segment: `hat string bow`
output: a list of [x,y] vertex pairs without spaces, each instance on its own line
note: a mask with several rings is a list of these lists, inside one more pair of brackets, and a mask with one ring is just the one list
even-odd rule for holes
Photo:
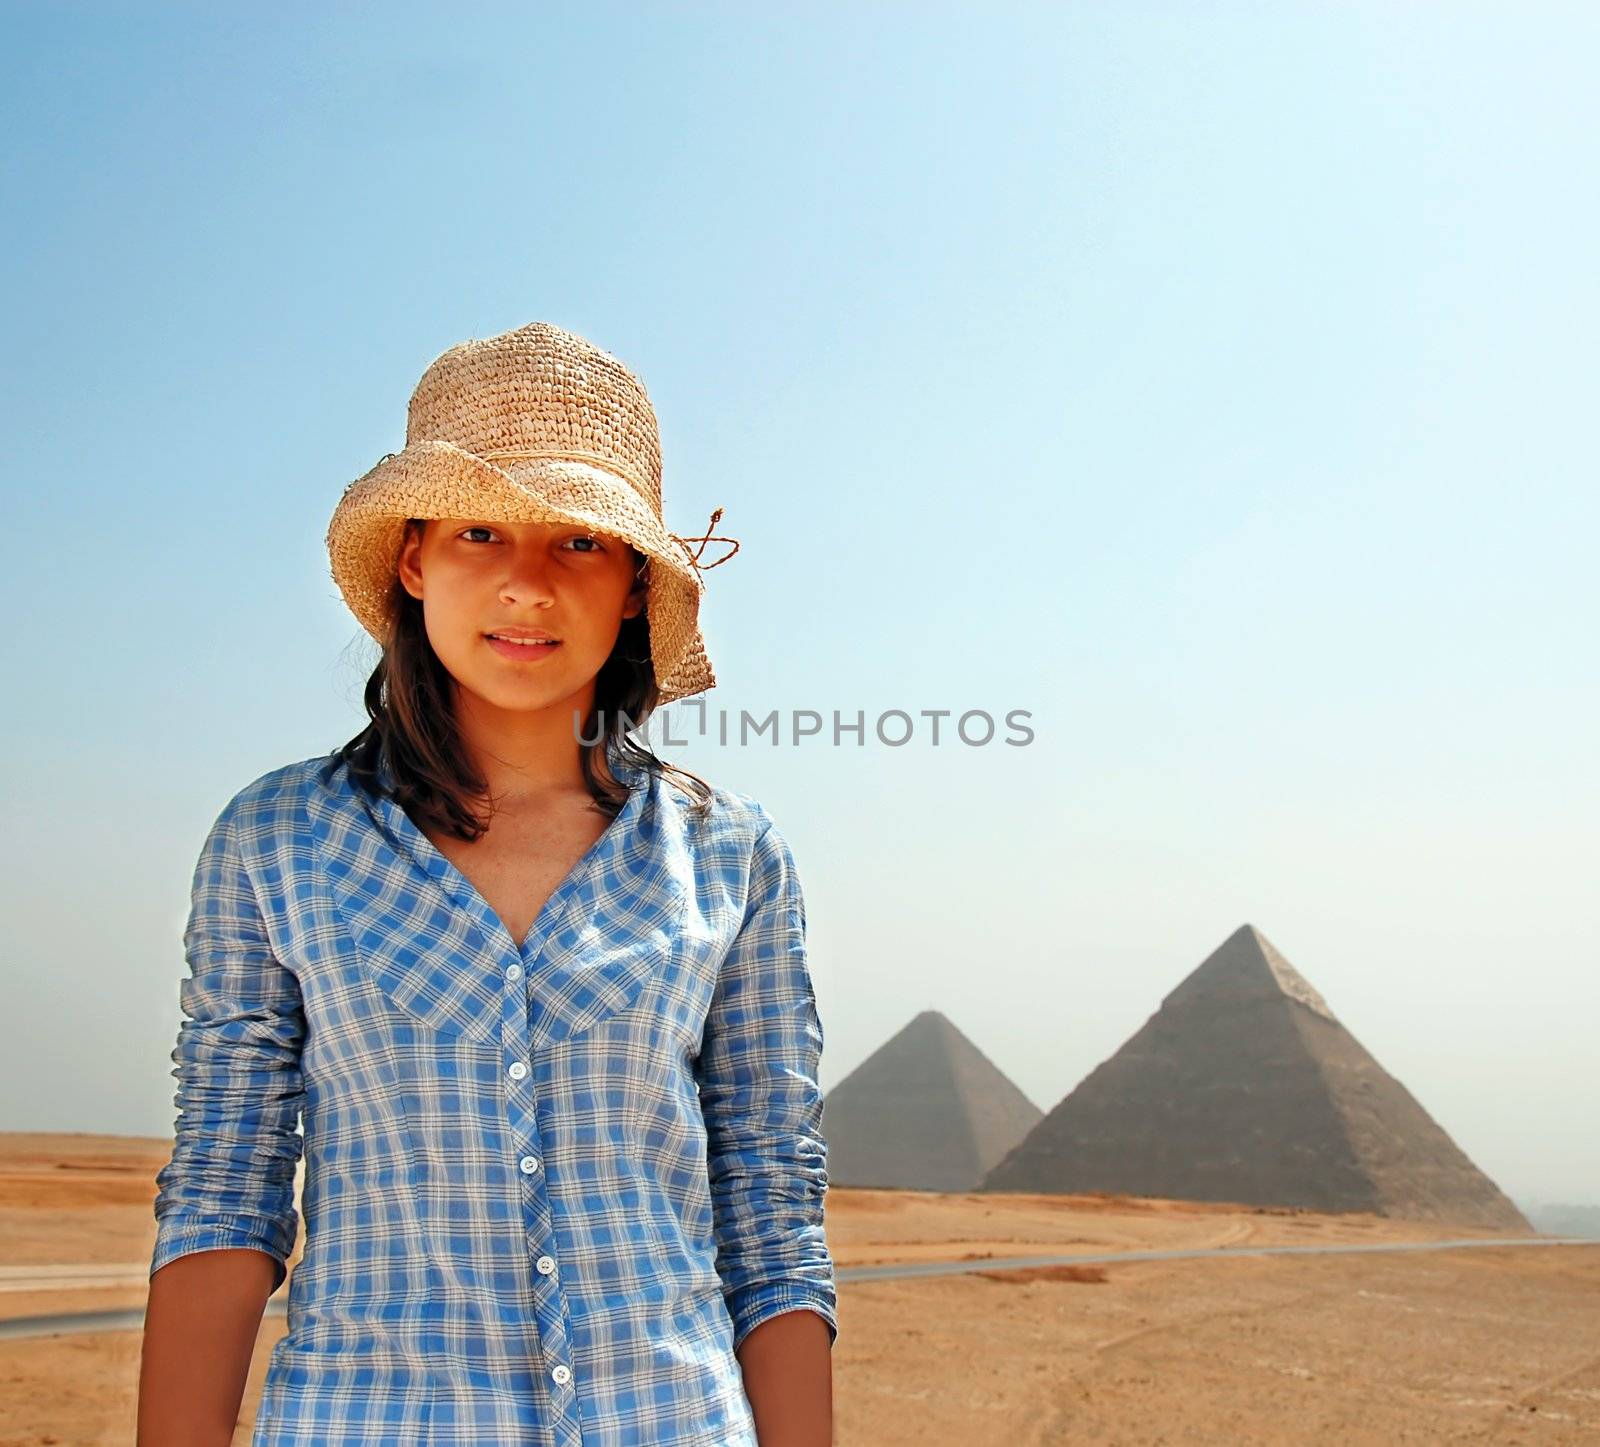
[[[707,532],[702,535],[687,536],[669,532],[670,537],[684,548],[690,565],[698,575],[724,563],[736,554],[740,546],[739,539],[715,534],[714,530],[724,511],[724,507],[718,506],[711,512]],[[731,548],[722,556],[710,563],[702,564],[701,559],[707,544],[713,540],[732,544]],[[691,548],[691,543],[697,543],[699,547]]]

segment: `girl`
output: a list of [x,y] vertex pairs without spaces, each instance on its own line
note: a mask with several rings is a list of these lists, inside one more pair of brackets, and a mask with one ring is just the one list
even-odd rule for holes
[[365,692],[370,725],[339,750],[267,772],[233,797],[209,831],[194,876],[175,1074],[180,1083],[174,1151],[160,1174],[140,1391],[140,1444],[229,1443],[266,1299],[282,1285],[299,1226],[293,1176],[304,1148],[306,1245],[288,1292],[288,1331],[271,1353],[253,1444],[536,1443],[565,1447],[829,1443],[836,1284],[822,1221],[827,1172],[817,1076],[823,1037],[806,959],[804,903],[792,853],[761,803],[666,764],[628,736],[659,705],[715,685],[698,624],[704,546],[663,530],[657,418],[641,383],[613,357],[567,331],[540,322],[446,350],[425,372],[410,400],[406,444],[345,490],[327,532],[333,575],[346,602],[384,650]]

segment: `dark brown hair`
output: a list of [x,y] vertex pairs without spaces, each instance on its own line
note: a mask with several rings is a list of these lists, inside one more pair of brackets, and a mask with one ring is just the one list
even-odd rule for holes
[[[453,680],[428,641],[421,604],[396,576],[392,584],[388,629],[380,659],[367,681],[363,697],[370,724],[335,752],[348,763],[353,778],[372,795],[380,792],[379,760],[386,760],[397,783],[391,795],[419,827],[429,826],[466,842],[477,840],[490,826],[480,812],[486,801],[487,783],[467,760],[451,703]],[[704,779],[665,761],[628,734],[644,724],[659,702],[660,691],[654,676],[647,613],[623,620],[616,645],[595,679],[594,710],[583,724],[580,758],[585,781],[600,810],[614,819],[628,795],[602,766],[608,743],[622,761],[647,769],[682,788],[692,798],[694,814],[702,819],[710,810],[712,793]],[[632,548],[636,578],[647,578],[648,558]],[[426,519],[407,519],[405,536],[426,527]]]

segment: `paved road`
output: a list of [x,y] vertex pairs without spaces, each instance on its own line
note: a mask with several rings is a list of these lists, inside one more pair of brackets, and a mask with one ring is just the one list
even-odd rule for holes
[[[1406,1243],[1251,1246],[1152,1250],[1089,1254],[990,1257],[954,1262],[897,1263],[837,1268],[839,1283],[1077,1264],[1097,1264],[1245,1256],[1401,1252],[1471,1249],[1505,1249],[1600,1245],[1600,1238],[1541,1238],[1472,1239]],[[0,1267],[0,1293],[108,1286],[144,1285],[148,1279],[148,1262],[129,1265],[50,1265],[27,1267]],[[145,1312],[140,1308],[17,1318],[0,1321],[0,1340],[84,1332],[142,1330]],[[266,1316],[281,1316],[286,1312],[287,1292],[281,1291],[267,1303]]]

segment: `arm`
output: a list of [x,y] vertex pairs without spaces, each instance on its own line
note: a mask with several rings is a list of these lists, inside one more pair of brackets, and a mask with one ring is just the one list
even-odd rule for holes
[[745,920],[723,964],[708,1014],[697,1071],[708,1138],[708,1161],[718,1247],[718,1267],[734,1328],[734,1341],[763,1447],[789,1443],[826,1444],[831,1440],[831,1349],[837,1333],[834,1269],[824,1230],[826,1143],[821,1131],[822,1097],[816,1080],[824,1038],[806,958],[804,901],[792,853],[769,819],[753,850]]
[[158,1175],[154,1212],[157,1224],[140,1371],[138,1441],[143,1444],[229,1443],[266,1301],[283,1283],[299,1225],[292,1185],[303,1142],[295,1130],[303,1098],[300,1058],[304,1024],[297,980],[274,957],[238,844],[236,799],[212,825],[196,867],[184,947],[191,974],[179,986],[184,1019],[174,1053],[178,1113],[172,1157]]
[[831,1347],[835,1332],[831,1321],[814,1310],[788,1310],[753,1327],[738,1352],[746,1392],[756,1424],[760,1447],[830,1447],[832,1436]]
[[152,1277],[147,1305],[138,1390],[137,1447],[227,1447],[232,1442],[262,1316],[277,1271],[273,1259],[259,1251],[225,1249],[190,1254],[170,1263]]

